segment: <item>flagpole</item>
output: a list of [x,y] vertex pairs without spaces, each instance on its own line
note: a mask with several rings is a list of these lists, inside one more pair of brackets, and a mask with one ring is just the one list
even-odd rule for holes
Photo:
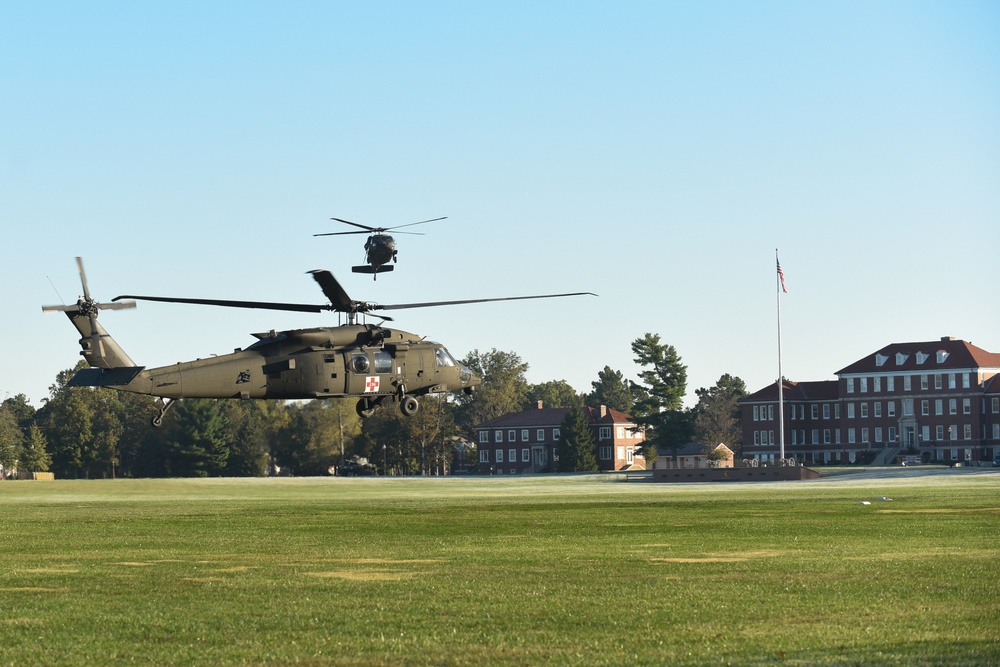
[[778,359],[778,409],[779,431],[779,459],[784,461],[785,455],[784,447],[785,443],[783,403],[783,378],[782,371],[781,338],[780,301],[781,294],[784,288],[782,272],[778,258],[778,251],[777,247],[775,251],[776,263],[776,292],[777,314],[777,337]]

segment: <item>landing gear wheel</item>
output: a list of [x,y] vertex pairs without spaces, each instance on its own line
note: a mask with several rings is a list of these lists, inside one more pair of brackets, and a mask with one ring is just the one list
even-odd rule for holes
[[414,396],[406,395],[400,399],[400,410],[404,416],[411,417],[417,413],[419,409],[419,401]]
[[151,420],[152,427],[159,428],[163,425],[163,418],[166,413],[173,405],[177,399],[161,399],[162,406],[157,414]]
[[368,398],[360,398],[356,405],[356,412],[361,418],[366,419],[372,416],[375,411],[375,407]]

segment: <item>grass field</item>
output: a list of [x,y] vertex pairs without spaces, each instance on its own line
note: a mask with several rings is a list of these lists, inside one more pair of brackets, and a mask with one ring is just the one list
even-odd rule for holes
[[891,479],[848,473],[812,482],[711,485],[616,484],[598,476],[517,478],[162,480],[0,482],[0,664],[9,665],[290,665],[563,665],[1000,665],[1000,474],[985,470],[906,475]]

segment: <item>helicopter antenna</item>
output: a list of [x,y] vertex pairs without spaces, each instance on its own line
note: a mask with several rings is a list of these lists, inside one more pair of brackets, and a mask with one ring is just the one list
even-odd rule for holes
[[55,285],[50,276],[46,276],[46,277],[57,296],[60,303],[65,304],[65,300],[61,296],[61,295]]

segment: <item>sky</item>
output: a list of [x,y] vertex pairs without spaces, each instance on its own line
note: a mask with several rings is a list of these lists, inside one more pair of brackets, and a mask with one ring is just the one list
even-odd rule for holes
[[[893,342],[932,341],[950,335],[1000,353],[1000,291],[993,266],[1000,244],[1000,4],[993,2],[584,2],[46,2],[0,2],[0,221],[3,231],[0,399],[22,393],[39,408],[58,374],[79,360],[78,334],[61,313],[42,313],[40,305],[74,303],[81,290],[74,257],[83,256],[91,293],[102,301],[124,293],[323,304],[324,298],[307,271],[329,268],[353,298],[387,304],[586,291],[597,296],[398,311],[393,326],[445,343],[458,358],[474,351],[513,351],[529,364],[528,382],[564,381],[585,392],[605,365],[637,380],[631,342],[650,331],[675,348],[688,370],[688,400],[728,372],[756,391],[778,377],[777,322],[780,303],[782,373],[791,380],[831,380],[839,369]],[[137,364],[154,367],[247,347],[253,332],[336,325],[336,316],[144,302],[135,310],[103,312],[100,320]],[[318,233],[348,230],[331,216],[386,227],[448,216],[398,236],[399,263],[376,281],[349,269],[364,260],[363,236],[313,237]],[[789,292],[779,297],[774,263],[777,249]]]

